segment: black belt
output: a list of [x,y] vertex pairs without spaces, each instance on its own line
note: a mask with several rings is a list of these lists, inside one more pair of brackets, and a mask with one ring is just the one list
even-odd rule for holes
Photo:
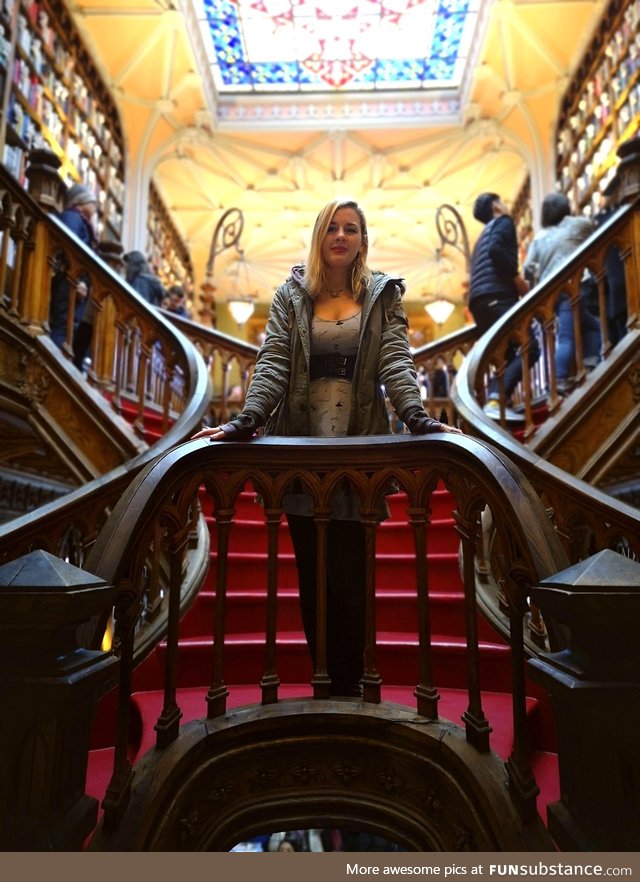
[[324,355],[312,355],[310,358],[310,379],[313,380],[323,377],[337,377],[351,380],[353,376],[356,356],[344,356],[338,353],[332,353]]

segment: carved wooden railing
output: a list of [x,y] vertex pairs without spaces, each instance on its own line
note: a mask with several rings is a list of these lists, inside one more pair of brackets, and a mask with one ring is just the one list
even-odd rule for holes
[[[542,399],[547,402],[549,415],[554,414],[571,403],[571,396],[565,398],[558,394],[555,369],[556,333],[556,307],[563,292],[568,292],[574,317],[576,349],[575,388],[579,391],[588,381],[593,383],[598,376],[607,371],[607,364],[617,353],[625,338],[614,348],[608,338],[605,287],[606,279],[605,262],[610,248],[617,247],[624,263],[627,296],[628,332],[638,327],[640,302],[640,264],[637,258],[640,235],[640,211],[637,203],[622,207],[610,220],[575,251],[551,277],[528,294],[481,339],[473,355],[475,413],[482,419],[481,406],[486,401],[489,382],[494,375],[498,379],[502,415],[507,405],[502,382],[506,362],[505,354],[512,340],[518,344],[523,364],[523,379],[512,396],[513,406],[521,410],[524,420],[522,439],[530,443],[537,431],[537,423],[534,417],[535,404]],[[584,366],[582,334],[579,318],[579,289],[584,270],[590,271],[598,284],[598,316],[603,338],[602,362],[590,375]],[[531,356],[532,344],[530,334],[533,327],[541,347],[541,356],[533,362]]]
[[[419,653],[416,663],[416,712],[422,720],[437,720],[438,692],[432,671],[427,550],[430,538],[430,499],[440,481],[455,495],[454,517],[461,540],[465,597],[469,704],[464,717],[467,741],[480,753],[490,749],[490,722],[483,714],[477,631],[474,562],[481,540],[481,513],[487,508],[492,512],[502,547],[500,566],[512,620],[512,634],[520,635],[531,586],[567,565],[567,557],[544,509],[516,468],[489,446],[464,436],[435,436],[424,438],[406,435],[356,439],[321,440],[261,438],[247,444],[193,441],[169,451],[138,476],[114,510],[86,561],[86,569],[117,588],[115,621],[120,653],[120,702],[114,773],[104,804],[107,828],[116,828],[129,799],[132,772],[127,756],[128,720],[134,640],[144,582],[144,569],[149,547],[159,541],[170,550],[172,571],[181,569],[194,500],[203,486],[211,500],[216,536],[216,611],[211,636],[214,669],[202,713],[213,721],[226,713],[228,689],[223,676],[225,661],[225,599],[229,575],[228,549],[237,498],[248,483],[261,495],[268,536],[268,559],[265,581],[263,662],[259,682],[263,705],[278,703],[278,631],[276,611],[278,584],[278,536],[284,494],[291,483],[298,480],[311,494],[319,530],[319,548],[324,548],[333,489],[347,480],[360,497],[367,538],[367,582],[364,705],[380,703],[382,681],[376,666],[375,548],[381,500],[398,485],[408,495],[407,515],[415,537],[415,571]],[[514,637],[511,650],[515,741],[507,766],[512,800],[524,819],[535,817],[536,786],[530,768],[526,735],[524,650],[522,639]],[[175,606],[170,609],[166,659],[164,708],[156,724],[158,748],[165,748],[179,738],[180,709],[177,702],[179,615]],[[317,665],[311,683],[314,699],[328,699],[331,685],[326,670],[326,599],[320,590]],[[318,574],[322,585],[326,565],[322,563]]]
[[[210,416],[211,421],[221,422],[230,418],[232,414],[241,410],[259,349],[255,345],[232,338],[218,331],[169,313],[165,313],[168,319],[189,339],[202,355],[208,367],[212,390]],[[471,325],[414,350],[413,356],[416,367],[424,369],[427,393],[424,403],[430,414],[438,418],[445,418],[451,425],[456,423],[456,412],[450,397],[433,394],[444,383],[449,393],[458,370],[477,338],[476,325]],[[389,405],[392,427],[394,423],[394,416]]]
[[211,425],[224,423],[242,408],[258,351],[258,347],[227,335],[221,332],[173,314],[163,312],[175,327],[185,335],[202,356],[208,369],[211,391],[208,420]]
[[[609,463],[640,438],[640,397],[638,391],[640,328],[640,204],[634,201],[623,207],[567,260],[552,277],[529,293],[515,308],[478,341],[458,372],[452,393],[453,403],[466,431],[495,445],[520,467],[547,508],[570,561],[575,563],[603,549],[611,549],[640,561],[640,510],[589,483],[608,473]],[[515,439],[508,429],[485,416],[482,409],[490,377],[496,372],[501,379],[506,348],[513,338],[520,343],[523,361],[523,380],[513,396],[525,419]],[[566,399],[557,394],[554,365],[555,341],[555,307],[562,291],[570,291],[576,331],[576,388]],[[578,312],[579,283],[585,269],[590,270],[598,282],[600,319],[603,335],[602,362],[589,375],[584,368]],[[613,347],[607,336],[605,293],[605,258],[612,245],[618,248],[625,266],[628,318],[626,335]],[[507,627],[500,584],[494,577],[492,560],[496,552],[490,523],[486,525],[484,554],[477,560],[479,599],[483,611],[504,634]],[[542,353],[536,365],[529,362],[531,324],[538,327]],[[545,648],[544,624],[535,618],[531,622],[534,643]],[[507,406],[501,387],[501,405]]]
[[[0,562],[14,559],[40,548],[81,567],[107,516],[137,472],[163,451],[188,438],[201,425],[209,404],[208,372],[195,349],[164,317],[135,294],[109,266],[78,241],[56,218],[45,213],[15,181],[0,167],[0,307],[5,353],[0,370],[0,382],[12,397],[23,399],[25,409],[35,409],[35,424],[48,422],[41,416],[55,412],[60,421],[67,412],[69,435],[92,467],[83,474],[86,483],[61,498],[0,527]],[[63,262],[70,281],[87,277],[95,311],[90,368],[85,378],[72,364],[72,335],[71,318],[62,352],[48,338],[49,300],[53,273]],[[157,544],[147,562],[147,590],[145,605],[148,622],[155,622],[166,603],[165,589],[171,581],[162,547]],[[116,465],[101,473],[91,450],[97,436],[88,429],[94,422],[107,432],[112,418],[110,434],[124,438]],[[208,532],[192,520],[192,546],[200,539],[199,551],[193,547],[188,574],[191,591],[196,591],[208,563]],[[25,391],[25,372],[39,376],[37,397]],[[142,439],[150,437],[151,422],[161,436],[151,447]],[[69,316],[73,316],[76,285],[70,284]],[[73,435],[69,425],[87,422]],[[121,417],[127,408],[133,428]]]
[[[425,407],[431,416],[442,419],[446,416],[446,421],[451,425],[458,425],[458,417],[450,395],[458,370],[478,338],[478,334],[475,325],[468,326],[414,350],[413,357],[417,368],[423,368],[427,381],[427,396],[424,402]],[[446,397],[437,396],[433,393],[441,386],[444,379],[448,393]]]
[[[543,284],[538,286],[490,331],[479,340],[459,371],[453,393],[454,403],[468,430],[500,447],[521,466],[553,513],[555,524],[571,559],[575,561],[594,551],[609,547],[640,557],[640,533],[638,529],[638,511],[577,479],[539,454],[536,447],[536,432],[542,432],[534,421],[534,401],[544,399],[548,403],[549,425],[562,432],[562,419],[575,426],[586,414],[606,424],[612,417],[611,433],[618,430],[617,422],[622,422],[627,431],[637,433],[640,427],[640,416],[637,395],[632,386],[632,375],[638,366],[638,344],[640,332],[640,202],[623,207]],[[523,359],[523,382],[515,394],[522,402],[525,421],[522,431],[524,445],[515,440],[506,429],[483,415],[482,408],[489,380],[496,369],[499,377],[504,366],[504,353],[511,338],[520,341]],[[557,394],[554,365],[555,339],[555,307],[562,291],[571,291],[576,329],[577,389],[563,400]],[[577,308],[579,282],[585,268],[589,269],[598,281],[601,324],[604,342],[602,362],[590,375],[584,369]],[[608,344],[604,295],[605,259],[610,246],[618,247],[624,260],[628,310],[627,333],[614,347]],[[602,394],[612,377],[620,373],[624,375],[629,388],[626,397],[626,409],[607,414]],[[528,363],[529,329],[536,321],[542,329],[542,354],[536,366]],[[586,438],[582,449],[585,460],[595,453]],[[592,434],[598,434],[591,422]],[[590,413],[595,404],[597,414]]]

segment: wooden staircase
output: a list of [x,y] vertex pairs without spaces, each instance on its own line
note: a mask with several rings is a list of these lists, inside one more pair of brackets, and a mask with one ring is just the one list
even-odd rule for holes
[[[262,510],[250,486],[240,495],[230,539],[225,646],[225,682],[229,691],[229,709],[260,702],[257,685],[263,672],[266,595],[267,542]],[[378,669],[383,681],[381,700],[411,706],[418,675],[418,650],[416,597],[413,579],[413,537],[407,522],[404,494],[399,493],[389,498],[391,516],[378,531],[376,596]],[[434,679],[438,683],[440,717],[459,724],[468,704],[466,646],[464,634],[464,597],[459,568],[458,539],[452,516],[452,498],[444,488],[433,494],[429,555],[430,602]],[[205,583],[180,625],[176,701],[182,712],[181,724],[207,716],[206,698],[213,658],[211,632],[216,600],[216,531],[208,497],[203,493],[201,502],[211,528],[211,563]],[[294,557],[284,517],[279,538],[278,624],[276,666],[280,682],[279,700],[310,697],[312,671],[300,619]],[[510,646],[479,616],[480,674],[484,709],[492,726],[491,749],[506,761],[512,748]],[[167,647],[162,642],[134,673],[129,753],[133,763],[156,744],[154,727],[163,707],[163,676]],[[552,717],[544,696],[533,682],[527,708],[534,767],[542,791],[537,805],[544,819],[546,805],[559,797]],[[90,754],[87,791],[101,799],[109,779],[112,758],[107,721],[113,716],[114,694],[105,696],[94,727],[94,749]]]

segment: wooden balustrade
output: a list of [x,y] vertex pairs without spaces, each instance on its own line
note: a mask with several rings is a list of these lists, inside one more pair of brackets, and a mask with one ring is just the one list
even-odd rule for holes
[[[470,325],[415,350],[413,356],[417,369],[423,371],[426,378],[426,397],[423,404],[430,415],[439,419],[445,419],[451,425],[458,425],[458,419],[456,411],[450,396],[451,389],[459,369],[478,337],[475,325]],[[439,393],[444,385],[446,389],[446,396]]]
[[[206,367],[193,346],[180,335],[159,311],[152,308],[127,286],[110,264],[118,263],[107,255],[107,263],[77,241],[55,217],[45,213],[5,170],[0,168],[0,305],[7,356],[2,362],[0,385],[9,397],[32,414],[32,422],[45,436],[64,439],[74,450],[68,455],[82,485],[40,509],[0,525],[0,563],[12,560],[39,548],[81,567],[111,509],[142,467],[198,430],[209,407],[209,383]],[[52,273],[63,266],[69,279],[87,278],[95,312],[90,367],[84,376],[71,364],[73,327],[70,319],[63,348],[59,350],[47,336]],[[157,543],[146,562],[150,576],[144,607],[148,628],[142,628],[137,639],[138,650],[147,652],[167,626],[158,608],[167,606],[170,567],[163,547]],[[208,532],[199,530],[200,546],[189,550],[190,574],[175,590],[183,608],[198,587],[208,560]],[[69,316],[73,317],[75,289],[70,285]]]
[[[210,420],[218,423],[227,420],[241,410],[252,373],[254,364],[259,348],[192,321],[167,313],[169,319],[194,345],[203,357],[208,367],[212,391],[211,399]],[[477,338],[476,326],[471,325],[419,348],[414,353],[414,361],[418,369],[422,369],[426,378],[426,390],[425,407],[432,416],[439,418],[443,416],[452,425],[458,420],[449,393],[459,367]],[[447,395],[436,394],[442,387],[444,378]],[[390,408],[390,420],[393,428],[394,416]]]
[[[466,430],[499,447],[520,466],[552,514],[557,530],[573,563],[607,547],[640,560],[640,517],[638,510],[580,479],[583,473],[587,478],[589,461],[594,457],[601,465],[607,449],[612,456],[610,441],[625,426],[625,447],[640,432],[640,411],[632,380],[638,366],[640,266],[637,257],[640,247],[640,202],[623,206],[611,220],[566,261],[552,277],[529,293],[493,330],[478,341],[458,372],[452,398]],[[563,291],[572,290],[575,310],[578,283],[585,268],[593,272],[600,290],[599,304],[602,311],[606,255],[611,246],[620,248],[626,272],[628,312],[627,333],[614,347],[604,346],[601,364],[588,375],[582,362],[579,327],[576,315],[577,348],[577,390],[567,400],[558,397],[553,366],[555,347],[555,307]],[[515,391],[526,419],[519,434],[525,444],[513,438],[510,432],[482,414],[488,381],[496,370],[499,376],[504,366],[504,353],[511,339],[519,340],[526,356],[531,325],[536,324],[543,330],[540,363],[524,370],[525,382]],[[541,415],[542,425],[534,419],[534,403],[546,405],[549,413]],[[566,466],[575,461],[575,478]],[[606,328],[606,316],[601,312],[601,325]],[[621,447],[613,452],[619,460]]]
[[[579,317],[579,291],[583,273],[591,273],[598,287],[597,310],[603,338],[602,363],[596,370],[601,373],[607,370],[606,364],[615,352],[608,337],[605,288],[606,284],[605,262],[610,249],[614,247],[618,249],[624,264],[627,295],[627,329],[638,328],[639,315],[640,265],[635,257],[640,236],[640,214],[637,204],[625,206],[588,240],[547,280],[532,291],[480,341],[478,353],[474,359],[474,396],[477,403],[476,412],[481,419],[480,407],[487,399],[487,392],[491,378],[497,376],[500,394],[502,424],[506,425],[504,414],[507,403],[502,381],[506,363],[506,353],[512,342],[517,343],[523,362],[523,380],[516,389],[508,406],[521,409],[524,419],[522,434],[524,440],[532,439],[538,429],[538,423],[534,418],[534,405],[542,400],[547,401],[550,416],[569,403],[558,392],[555,367],[555,356],[557,345],[556,318],[558,301],[565,294],[569,295],[575,331],[575,387],[579,389],[586,381],[588,372],[584,365],[582,332]],[[535,360],[531,357],[533,332],[540,346],[540,357]]]
[[[416,712],[425,719],[437,720],[437,685],[431,676],[428,606],[429,571],[424,557],[429,539],[430,498],[440,480],[455,496],[455,516],[463,547],[469,678],[469,707],[464,717],[468,742],[480,752],[489,750],[489,725],[482,708],[475,615],[475,559],[481,539],[480,518],[486,506],[492,512],[502,547],[500,567],[511,618],[515,747],[508,764],[513,801],[524,819],[535,816],[535,787],[526,750],[524,653],[521,634],[530,589],[547,575],[565,567],[568,561],[545,510],[516,469],[489,448],[466,436],[402,436],[361,439],[296,439],[295,443],[264,437],[247,444],[193,441],[174,449],[143,472],[118,503],[87,559],[86,569],[117,588],[115,623],[121,663],[119,736],[113,777],[104,803],[107,825],[116,825],[128,799],[131,771],[126,753],[129,691],[133,666],[134,637],[146,583],[145,564],[148,548],[159,541],[175,550],[177,570],[195,498],[203,486],[211,499],[217,532],[216,615],[212,628],[213,673],[207,698],[208,716],[211,721],[225,714],[228,691],[223,674],[225,663],[225,595],[229,577],[228,542],[238,496],[249,482],[262,499],[270,536],[266,580],[263,674],[259,681],[264,705],[278,702],[276,593],[278,561],[275,533],[281,517],[283,497],[292,482],[301,482],[311,496],[318,521],[324,523],[334,488],[347,480],[359,495],[368,533],[367,639],[365,653],[364,701],[374,705],[380,703],[381,679],[376,667],[375,590],[375,542],[380,504],[396,483],[407,494],[409,515],[416,537],[416,600],[420,625],[420,661],[416,673]],[[179,736],[176,688],[178,622],[171,611],[167,644],[165,705],[158,721],[158,746],[165,747]],[[314,700],[329,698],[330,683],[323,662],[326,636],[321,633],[312,685]],[[341,450],[336,466],[336,444]]]
[[220,424],[227,421],[242,409],[258,350],[257,346],[237,339],[195,322],[170,313],[163,313],[190,341],[202,356],[208,369],[211,392],[208,418],[211,424]]

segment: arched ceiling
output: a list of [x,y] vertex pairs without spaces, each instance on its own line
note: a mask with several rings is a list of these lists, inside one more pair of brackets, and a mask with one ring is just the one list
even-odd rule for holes
[[[472,243],[481,229],[471,215],[472,199],[483,190],[496,190],[510,203],[531,173],[534,201],[552,186],[554,125],[561,97],[606,7],[604,0],[478,0],[476,28],[468,49],[470,62],[456,90],[352,93],[231,95],[216,90],[192,3],[182,0],[77,0],[68,6],[119,106],[130,162],[127,179],[130,194],[149,167],[163,199],[193,256],[197,286],[202,282],[215,225],[227,208],[240,207],[245,217],[241,244],[249,262],[252,285],[266,303],[293,263],[303,260],[318,208],[335,195],[352,194],[364,205],[371,230],[371,266],[399,273],[407,279],[409,296],[416,298],[434,285],[434,251],[440,243],[435,226],[435,210],[443,203],[453,204],[463,217]],[[447,295],[461,298],[464,258],[449,247],[444,253],[457,270],[449,275]],[[139,248],[144,226],[135,209],[127,218],[124,247]],[[234,255],[229,250],[216,258],[216,284],[222,297],[230,280],[224,268]]]

